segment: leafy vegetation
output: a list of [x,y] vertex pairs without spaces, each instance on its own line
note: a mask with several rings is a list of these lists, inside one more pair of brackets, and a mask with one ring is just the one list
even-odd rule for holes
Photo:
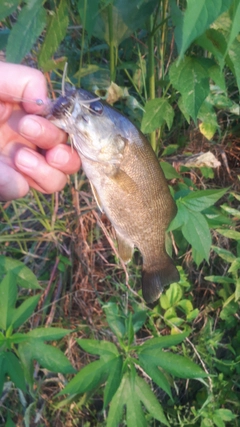
[[[168,251],[173,253],[182,279],[165,290],[156,306],[151,309],[143,304],[140,288],[140,259],[136,252],[126,274],[115,257],[109,224],[94,211],[96,207],[84,175],[72,177],[68,186],[60,194],[45,196],[34,191],[25,199],[0,205],[0,374],[0,425],[7,426],[65,426],[184,426],[239,426],[240,367],[239,297],[240,293],[239,170],[239,129],[240,51],[240,0],[193,0],[188,2],[171,0],[85,0],[71,1],[13,0],[0,3],[0,48],[5,50],[7,61],[34,64],[45,72],[50,90],[59,89],[63,67],[67,60],[69,81],[97,93],[125,113],[146,133],[157,155],[164,159],[161,164],[178,207],[178,213],[169,228],[172,237],[167,240]],[[215,162],[193,163],[200,152],[215,154]],[[215,169],[217,159],[223,165]]]

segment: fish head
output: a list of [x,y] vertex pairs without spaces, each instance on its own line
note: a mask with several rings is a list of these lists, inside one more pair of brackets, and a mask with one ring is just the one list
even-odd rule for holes
[[124,149],[130,138],[131,132],[135,130],[134,126],[123,116],[103,101],[102,101],[91,93],[83,89],[79,89],[71,88],[66,91],[65,95],[61,96],[53,103],[51,113],[48,118],[57,126],[66,131],[71,136],[74,145],[79,154],[91,160],[104,163],[119,164],[122,158]]

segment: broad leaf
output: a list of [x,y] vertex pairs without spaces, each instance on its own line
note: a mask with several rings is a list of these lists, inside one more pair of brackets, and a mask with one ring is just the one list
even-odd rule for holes
[[46,23],[46,11],[43,7],[42,0],[33,0],[27,3],[22,9],[20,13],[17,21],[14,25],[9,36],[8,41],[7,47],[6,54],[7,61],[17,63],[21,62],[24,57],[30,50],[37,39],[43,30]]
[[147,340],[143,345],[139,347],[138,352],[139,354],[145,351],[150,351],[164,348],[168,348],[179,344],[189,335],[189,332],[185,332],[183,333],[177,334],[158,337]]
[[77,341],[81,348],[85,351],[91,354],[99,355],[109,359],[114,357],[114,358],[119,356],[119,353],[116,346],[112,343],[105,341],[101,340],[101,341],[89,339],[78,339]]
[[27,333],[27,337],[33,338],[41,340],[46,341],[58,340],[71,333],[73,331],[69,329],[58,328],[52,327],[44,328],[40,327],[30,331]]
[[166,179],[169,180],[173,179],[177,179],[181,178],[181,176],[171,164],[163,161],[162,162],[161,160],[160,165],[164,173]]
[[217,232],[225,237],[239,241],[240,239],[240,232],[239,232],[235,230],[218,229],[216,229]]
[[212,249],[223,259],[227,262],[232,263],[236,258],[236,256],[231,252],[223,248],[215,247],[217,246],[212,246]]
[[12,319],[12,325],[14,329],[15,329],[22,325],[33,313],[36,307],[41,296],[42,295],[34,295],[36,296],[27,297],[27,299],[18,307],[14,309]]
[[162,368],[168,372],[172,375],[181,378],[203,378],[207,376],[205,372],[197,365],[191,361],[191,360],[173,353],[155,349],[150,351],[148,348],[145,352],[141,352],[141,357],[143,361],[144,358],[144,363],[154,366],[158,366]]
[[197,116],[200,108],[206,98],[210,92],[209,83],[208,73],[206,67],[207,61],[202,60],[195,58],[186,57],[180,62],[179,66],[176,60],[171,66],[169,74],[172,85],[181,93],[182,97],[182,102],[187,113],[196,121]]
[[0,271],[1,275],[5,272],[11,271],[15,278],[16,283],[20,286],[29,289],[41,289],[36,277],[32,271],[23,263],[17,260],[4,256],[0,256]]
[[88,391],[93,390],[101,383],[105,381],[108,371],[108,362],[107,364],[102,360],[98,360],[93,362],[86,366],[78,372],[75,376],[59,394],[65,394],[69,393],[71,394],[80,393],[84,393]]
[[61,0],[55,12],[52,11],[52,15],[49,21],[47,26],[46,35],[44,39],[38,59],[39,65],[43,70],[48,61],[56,51],[60,43],[63,39],[66,33],[68,24],[68,17],[67,0]]
[[118,389],[120,385],[122,377],[122,374],[123,360],[121,356],[114,359],[112,359],[108,364],[109,373],[108,377],[104,390],[104,408],[107,408],[106,407],[112,399],[115,393]]
[[[112,20],[113,32],[111,39],[111,41],[116,48],[125,39],[131,35],[135,30],[143,28],[147,18],[151,15],[156,5],[156,0],[147,0],[143,2],[139,2],[139,0],[132,0],[130,3],[129,0],[112,0],[112,8],[108,9],[108,7],[103,8],[97,18],[93,33],[98,38],[105,41],[110,45],[109,26],[109,21]],[[109,15],[111,12],[111,18]]]
[[17,297],[17,288],[15,280],[15,277],[11,271],[9,271],[5,276],[1,282],[0,285],[0,328],[6,331],[11,324],[12,322],[12,315],[13,309],[15,305]]
[[188,223],[184,224],[182,228],[182,232],[184,237],[188,241],[198,254],[198,258],[194,257],[194,261],[199,265],[204,258],[207,262],[208,260],[212,241],[210,232],[208,224],[206,220],[203,215],[199,212],[192,212],[188,219]]
[[231,68],[231,70],[234,74],[236,78],[239,92],[240,92],[240,65],[239,61],[240,49],[240,39],[238,35],[238,38],[234,40],[229,49],[228,54],[226,58],[227,65]]
[[129,374],[125,373],[120,384],[120,385],[111,402],[109,411],[107,419],[107,423],[106,427],[119,427],[120,422],[122,418],[124,404],[125,404],[127,399],[129,395],[129,382],[128,375]]
[[52,372],[60,372],[65,374],[70,373],[74,373],[75,371],[71,364],[67,358],[63,353],[63,352],[56,347],[44,344],[41,340],[33,339],[32,337],[31,342],[31,356],[32,360],[37,360],[41,366],[47,369]]
[[161,405],[160,405],[158,400],[152,391],[149,386],[143,379],[138,376],[136,376],[135,381],[135,392],[137,396],[142,402],[150,414],[156,419],[165,425],[169,426],[169,424],[163,412]]
[[10,16],[17,8],[20,3],[20,0],[7,0],[9,1],[4,1],[0,3],[0,21],[1,21],[8,16]]
[[185,204],[186,207],[196,212],[196,211],[200,212],[206,209],[211,206],[219,200],[228,190],[229,189],[221,189],[219,190],[200,190],[192,192],[191,192],[186,196],[182,198],[181,203]]
[[185,12],[181,30],[182,36],[179,55],[181,59],[183,55],[192,42],[199,36],[225,11],[231,6],[232,0],[198,0],[197,2],[194,0],[188,0],[187,8]]
[[232,6],[230,9],[230,13],[232,20],[231,28],[230,29],[230,33],[228,37],[227,46],[225,54],[226,55],[229,49],[235,38],[236,38],[240,31],[240,5],[239,0],[235,0],[232,2]]
[[169,130],[171,128],[174,116],[174,111],[172,107],[165,98],[157,98],[147,102],[144,107],[145,111],[143,117],[141,127],[141,131],[144,133],[150,133],[154,131],[159,128],[166,122]]
[[110,302],[103,306],[103,309],[106,315],[108,324],[115,335],[122,338],[125,335],[126,331],[125,324],[125,320],[123,316],[119,313],[118,305],[115,303]]
[[26,388],[24,376],[22,367],[18,359],[15,355],[15,354],[11,352],[7,352],[5,363],[5,368],[7,373],[18,389],[19,388],[26,392]]
[[172,400],[173,400],[169,381],[161,371],[156,365],[150,364],[148,362],[148,358],[144,358],[144,354],[139,354],[139,363],[143,369],[152,379],[155,383],[167,393]]

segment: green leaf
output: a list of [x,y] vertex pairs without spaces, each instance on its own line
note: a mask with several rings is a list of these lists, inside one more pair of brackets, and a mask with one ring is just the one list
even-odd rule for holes
[[26,388],[24,376],[22,367],[14,353],[10,352],[7,352],[7,354],[5,362],[5,368],[12,381],[13,381],[17,388],[21,389],[25,392],[27,391]]
[[225,57],[229,49],[235,38],[236,38],[240,31],[240,5],[239,0],[235,0],[232,2],[232,6],[230,9],[230,13],[232,20],[230,31],[230,33],[228,37],[227,46],[225,53]]
[[239,241],[240,239],[240,232],[238,232],[235,230],[216,229],[217,232],[227,238],[232,239]]
[[213,275],[209,276],[205,276],[204,279],[208,281],[222,284],[230,283],[234,283],[235,279],[233,278],[232,278],[225,276],[216,276]]
[[202,121],[202,122],[199,126],[201,133],[210,141],[218,128],[217,116],[211,103],[206,100],[205,100],[202,105],[199,111],[198,115],[198,119]]
[[240,211],[237,209],[235,209],[229,206],[224,204],[225,205],[221,205],[221,208],[225,211],[231,215],[233,215],[235,218],[240,219]]
[[8,412],[7,423],[6,421],[5,427],[16,427],[15,423],[13,422],[11,418],[9,413]]
[[168,180],[172,179],[181,178],[181,175],[177,173],[176,169],[170,164],[167,162],[162,161],[161,160],[160,165],[164,173],[166,179]]
[[88,339],[77,339],[77,342],[83,350],[91,354],[93,354],[103,356],[109,358],[107,359],[115,357],[114,358],[119,356],[119,353],[115,344],[108,342],[108,341]]
[[173,220],[170,224],[168,228],[168,231],[171,231],[177,229],[187,223],[188,223],[189,216],[190,214],[188,209],[182,204],[182,200],[180,199],[178,200],[177,201],[177,207],[178,209],[177,214]]
[[20,343],[18,347],[18,354],[22,364],[23,368],[24,375],[27,383],[32,389],[33,386],[33,379],[34,367],[32,361],[32,357],[31,353],[32,347],[34,343],[27,341],[26,342]]
[[231,410],[227,409],[220,409],[216,410],[216,411],[223,421],[230,421],[237,418],[237,415],[233,414]]
[[147,349],[140,354],[144,356],[144,358],[148,357],[148,362],[149,364],[161,367],[172,375],[181,378],[203,378],[207,376],[205,372],[197,365],[190,360],[182,356],[177,355],[170,352],[166,352],[162,350],[154,349]]
[[20,306],[13,310],[12,323],[13,328],[17,328],[23,324],[33,313],[38,303],[41,296],[42,295],[37,295],[29,297],[28,297]]
[[212,420],[213,418],[214,425],[216,425],[218,427],[225,427],[225,424],[221,418],[217,413],[217,412],[216,410],[214,414],[213,412]]
[[15,280],[15,277],[11,271],[9,271],[5,276],[1,282],[0,285],[0,328],[6,331],[11,324],[12,322],[12,312],[13,308],[15,305],[17,297],[17,288]]
[[239,92],[240,90],[240,65],[239,61],[240,51],[240,41],[239,36],[238,38],[234,40],[229,49],[228,54],[226,58],[226,61],[228,65],[233,73],[235,75],[238,87]]
[[108,377],[104,390],[104,408],[107,408],[106,407],[112,399],[115,393],[119,387],[121,382],[122,376],[122,374],[123,360],[121,356],[117,357],[109,362],[108,365],[109,374]]
[[180,92],[182,96],[182,102],[187,113],[196,121],[199,110],[210,91],[209,84],[208,72],[207,71],[206,62],[203,60],[195,58],[185,57],[178,65],[176,60],[171,66],[169,72],[170,80],[174,88]]
[[31,289],[41,289],[36,277],[33,273],[29,268],[25,266],[25,264],[17,260],[4,256],[0,256],[0,271],[5,272],[11,271],[14,276],[15,276],[15,280],[18,285],[24,288]]
[[232,0],[198,0],[197,2],[193,0],[188,0],[187,8],[185,12],[181,30],[182,30],[182,36],[179,55],[181,59],[183,55],[192,42],[194,40],[199,36],[225,11],[231,6]]
[[145,105],[145,113],[144,111],[141,127],[141,131],[144,133],[150,133],[154,131],[159,128],[166,122],[169,129],[171,128],[174,116],[174,111],[173,109],[166,99],[162,98],[157,98],[147,102]]
[[80,393],[84,393],[88,391],[93,390],[101,383],[105,381],[108,371],[108,363],[102,360],[98,360],[93,362],[86,366],[78,372],[75,376],[59,394],[60,395],[69,393],[71,394]]
[[149,358],[143,354],[139,354],[139,363],[145,372],[151,377],[154,382],[168,394],[171,399],[172,401],[173,399],[170,386],[170,385],[168,380],[158,367],[149,362]]
[[2,2],[1,1],[0,8],[0,21],[3,21],[6,17],[11,15],[17,8],[20,2],[20,0],[10,0]]
[[[93,35],[101,40],[105,40],[109,44],[112,42],[116,48],[125,39],[131,35],[136,30],[143,27],[146,20],[152,13],[156,5],[155,0],[147,0],[143,2],[139,2],[139,0],[122,0],[114,0],[112,8],[111,18],[109,18],[109,11],[107,7],[101,10],[97,18],[93,32]],[[109,30],[109,23],[110,19],[112,23],[113,33],[110,41]]]
[[73,330],[54,327],[49,327],[45,328],[39,327],[28,332],[27,335],[28,338],[32,338],[40,340],[47,341],[58,340],[71,333],[72,331]]
[[136,427],[136,425],[139,427],[147,427],[147,423],[140,402],[138,395],[136,394],[135,379],[137,377],[134,377],[129,379],[129,385],[131,388],[131,394],[128,395],[128,398],[126,402],[127,409],[126,418],[127,426],[130,427]]
[[119,314],[119,309],[116,303],[109,302],[103,306],[103,309],[106,315],[109,326],[115,335],[122,338],[125,334],[126,333],[125,324],[125,320],[123,316]]
[[228,187],[227,189],[213,190],[200,190],[191,192],[186,196],[182,198],[181,202],[185,204],[187,207],[189,209],[200,212],[206,209],[211,206],[219,200],[228,190]]
[[172,283],[166,292],[166,295],[169,301],[169,306],[173,306],[177,304],[181,299],[183,295],[183,293],[182,289],[180,285],[175,283]]
[[33,0],[27,3],[21,10],[19,14],[17,22],[14,25],[9,36],[8,41],[6,52],[6,57],[7,61],[16,63],[20,63],[24,57],[30,50],[37,39],[43,30],[46,22],[46,11],[43,7],[42,0]]
[[205,259],[208,261],[211,245],[212,240],[208,224],[206,220],[203,215],[199,212],[192,213],[188,218],[188,223],[183,225],[182,230],[183,235],[187,241],[188,241],[198,254],[198,260],[194,256],[194,261],[199,265],[202,260]]
[[212,28],[210,28],[200,37],[196,40],[196,44],[200,45],[202,48],[210,52],[214,55],[216,59],[219,63],[221,68],[222,68],[224,61],[224,55],[227,48],[227,42],[225,36],[222,32]]
[[46,35],[39,54],[38,61],[40,67],[44,69],[45,65],[52,56],[56,51],[60,43],[63,39],[66,33],[68,25],[68,15],[67,0],[60,0],[59,6],[57,7],[55,12],[52,10],[52,15],[49,21],[47,26]]
[[150,352],[150,351],[164,348],[168,348],[177,345],[183,341],[189,334],[189,332],[185,332],[183,333],[177,334],[164,336],[150,339],[146,341],[143,345],[138,348],[138,352],[139,354],[145,352],[146,350]]
[[8,353],[4,352],[0,352],[0,392],[2,396],[3,385],[4,387],[5,375],[5,371],[6,355]]
[[74,373],[75,371],[71,364],[65,355],[56,347],[44,344],[41,340],[35,339],[32,338],[30,342],[31,346],[30,345],[31,359],[37,360],[41,366],[47,369],[52,372],[59,372],[67,374],[68,373]]
[[132,318],[133,328],[135,333],[137,333],[143,325],[145,322],[147,318],[147,310],[143,310],[137,306],[133,314]]
[[[137,395],[137,396],[142,402],[150,414],[156,419],[165,425],[169,426],[169,424],[163,412],[162,408],[154,394],[146,382],[141,378],[137,375],[135,379],[135,391]],[[139,424],[137,422],[137,424],[135,426]]]
[[129,386],[129,382],[128,373],[125,373],[123,377],[119,387],[112,399],[107,419],[107,423],[106,427],[119,427],[120,422],[122,418],[123,411],[123,407],[129,395],[128,390]]
[[227,262],[232,263],[236,258],[236,256],[231,252],[225,249],[214,246],[212,246],[212,249],[223,259]]
[[78,10],[80,15],[83,27],[87,32],[89,40],[91,38],[96,22],[98,15],[98,1],[94,0],[90,2],[79,0],[78,0],[77,5]]

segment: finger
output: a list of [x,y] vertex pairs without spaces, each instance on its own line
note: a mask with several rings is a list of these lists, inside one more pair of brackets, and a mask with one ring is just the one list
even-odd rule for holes
[[[12,64],[0,62],[0,99],[4,101],[10,101],[16,98],[24,98],[32,100],[42,99],[45,104],[49,103],[48,102],[47,95],[47,87],[45,78],[43,74],[38,70],[25,66],[16,64]],[[27,112],[36,113],[40,113],[44,110],[45,106],[39,106],[33,103],[24,103],[24,108]]]
[[46,155],[46,159],[49,165],[55,168],[59,169],[66,174],[71,174],[76,172],[80,169],[81,163],[80,159],[76,151],[69,146],[60,144],[50,150],[47,151]]
[[26,179],[18,172],[5,163],[0,162],[0,168],[1,172],[0,177],[0,201],[7,201],[23,197],[26,195],[29,189],[29,186]]
[[50,122],[42,117],[33,115],[26,115],[21,118],[18,124],[18,130],[20,134],[28,140],[32,142],[42,149],[48,149],[60,143],[66,143],[67,139],[67,134],[63,131]]
[[[66,175],[59,170],[52,167],[48,164],[43,156],[36,152],[28,148],[24,147],[19,149],[16,154],[14,160],[16,166],[20,172],[24,173],[30,184],[36,188],[40,189],[40,191],[47,193],[53,193],[62,189],[66,183]],[[33,181],[36,185],[32,185]]]
[[10,116],[12,112],[13,107],[12,104],[5,102],[0,101],[0,123],[5,123],[7,121]]

